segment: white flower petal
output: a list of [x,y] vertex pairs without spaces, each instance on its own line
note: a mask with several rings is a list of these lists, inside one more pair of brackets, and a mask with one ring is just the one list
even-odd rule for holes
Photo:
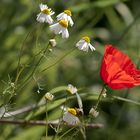
[[71,17],[69,16],[68,15],[68,20],[71,26],[73,26],[74,23]]
[[48,8],[48,9],[50,12],[49,16],[50,15],[52,15],[56,13],[50,9],[52,8]]
[[39,22],[44,23],[45,21],[46,15],[42,13],[40,13],[37,15],[37,19],[35,19]]
[[41,11],[45,10],[43,9],[48,9],[48,6],[44,4],[41,3],[39,6]]
[[59,13],[61,14],[57,15],[57,19],[58,21],[63,19],[64,16],[65,18],[65,14],[63,13]]
[[76,47],[83,46],[83,44],[86,42],[84,40],[80,40],[80,41],[76,43]]
[[80,41],[76,43],[76,47],[78,47],[78,49],[84,51],[88,52],[89,49],[92,51],[96,49],[89,43],[83,39],[80,40]]
[[82,47],[81,45],[81,50],[89,52],[88,51],[89,47],[88,49],[88,43],[86,41],[83,45]]
[[82,39],[78,42],[85,43],[85,40]]
[[52,25],[51,24],[50,29],[56,34],[60,34],[62,32],[61,27],[59,24],[60,23],[57,23]]
[[54,23],[53,22],[53,20],[50,15],[46,15],[45,22],[46,22],[50,24]]
[[69,33],[67,29],[68,28],[64,28],[62,31],[62,38],[68,38],[69,37]]
[[56,34],[61,34],[62,32],[62,38],[68,38],[69,37],[69,33],[67,29],[68,28],[63,27],[61,24],[57,23],[52,25],[51,24],[50,29]]
[[97,50],[89,43],[88,45],[92,52],[94,49],[94,51]]
[[59,13],[61,14],[57,15],[57,21],[62,20],[67,20],[69,22],[70,26],[73,26],[74,23],[71,17],[63,12],[64,13]]
[[54,10],[53,12],[52,10],[50,14],[51,16],[55,14]]
[[76,48],[77,46],[79,50],[88,51],[88,44],[85,40],[81,40],[76,44]]
[[60,20],[67,20],[68,22],[68,18],[67,14],[63,13],[62,13],[58,15],[57,18],[58,22]]
[[63,116],[63,122],[64,120],[67,124],[72,125],[76,125],[81,121],[78,119],[79,118],[75,116],[68,112],[65,112]]

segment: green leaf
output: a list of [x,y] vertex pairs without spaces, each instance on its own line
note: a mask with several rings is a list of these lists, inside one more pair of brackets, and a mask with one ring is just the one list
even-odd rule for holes
[[24,129],[24,131],[22,131],[19,133],[14,137],[8,140],[30,140],[28,139],[35,140],[39,140],[42,136],[43,132],[44,134],[45,127],[39,126],[36,126],[32,127]]

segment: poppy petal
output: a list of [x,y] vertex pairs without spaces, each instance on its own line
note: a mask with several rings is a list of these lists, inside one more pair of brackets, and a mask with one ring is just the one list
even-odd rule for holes
[[111,45],[106,45],[106,50],[103,59],[100,72],[100,75],[104,82],[113,89],[130,88],[136,85],[140,85],[140,70],[137,70],[135,65],[132,61],[128,56]]

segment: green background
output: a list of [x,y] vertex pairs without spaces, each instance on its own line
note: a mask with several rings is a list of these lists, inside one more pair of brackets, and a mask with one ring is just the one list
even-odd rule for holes
[[[96,102],[99,93],[102,87],[103,83],[99,75],[101,62],[104,51],[104,45],[112,43],[129,56],[137,66],[139,69],[140,57],[140,8],[139,10],[140,0],[56,0],[14,0],[1,0],[0,5],[0,92],[0,110],[5,107],[6,111],[10,111],[39,102],[45,93],[60,86],[67,86],[68,84],[72,84],[81,90],[78,93],[82,95],[85,118],[87,118],[90,109]],[[132,140],[139,140],[140,136],[140,105],[139,101],[140,97],[140,87],[135,87],[131,89],[117,90],[106,89],[108,96],[100,104],[99,109],[100,115],[92,121],[95,123],[102,123],[105,127],[100,129],[88,128],[86,130],[86,135],[88,140]],[[36,16],[40,11],[39,6],[40,2],[45,3],[55,11],[54,20],[56,15],[60,13],[65,9],[70,9],[72,12],[74,22],[74,26],[68,28],[70,35],[69,39],[62,39],[60,35],[56,35],[57,46],[44,54],[42,53],[37,53],[46,48],[49,40],[53,35],[49,28],[48,24],[37,23]],[[12,125],[6,124],[0,124],[0,140],[28,140],[26,139],[36,140],[45,139],[45,126]],[[65,102],[66,90],[55,93],[55,100],[49,103],[48,108],[49,119],[52,120],[58,118],[61,112],[60,106]],[[89,51],[88,53],[76,49],[71,52],[81,37],[87,35],[91,37],[91,43],[97,50],[93,52]],[[45,108],[39,108],[34,111],[11,117],[14,120],[20,119],[45,120]],[[62,139],[71,139],[75,140],[82,139],[82,135],[76,129],[65,135]],[[70,107],[78,107],[75,97],[65,103]],[[54,130],[49,128],[47,140],[50,140],[55,134]],[[61,133],[57,136],[61,136],[69,129],[66,127],[62,127]],[[15,81],[18,74],[20,75],[14,86],[10,85]],[[38,64],[40,57],[42,57],[41,62]],[[47,68],[46,71],[39,73],[41,71]],[[124,101],[127,97],[130,100]],[[20,58],[20,64],[18,64]],[[37,93],[38,89],[40,93]],[[72,97],[74,95],[68,95]]]

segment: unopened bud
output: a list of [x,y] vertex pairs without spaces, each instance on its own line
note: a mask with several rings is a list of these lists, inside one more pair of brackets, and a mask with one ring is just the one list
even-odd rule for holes
[[67,90],[69,93],[73,94],[77,93],[77,88],[70,84],[69,83]]
[[46,100],[52,101],[54,97],[55,96],[50,93],[48,91],[45,95]]
[[55,47],[56,45],[57,44],[55,39],[51,39],[50,38],[49,43],[52,47]]
[[103,97],[105,98],[107,95],[107,90],[105,88],[102,94]]
[[93,116],[95,119],[99,114],[99,112],[93,108],[91,108],[89,112],[89,114]]
[[12,82],[11,85],[13,87],[16,85]]

